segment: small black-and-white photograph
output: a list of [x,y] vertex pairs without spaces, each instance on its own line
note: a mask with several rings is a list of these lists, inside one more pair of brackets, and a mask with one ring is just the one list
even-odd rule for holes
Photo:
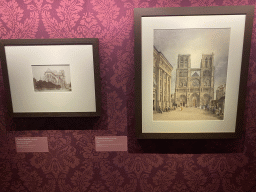
[[37,92],[68,92],[72,91],[71,85],[70,70],[70,65],[68,64],[65,64],[61,65],[32,65],[33,81],[34,87],[34,91]]
[[226,84],[228,65],[228,60],[230,36],[230,28],[206,28],[202,29],[154,29],[153,70],[153,121],[174,120],[223,120],[225,112],[225,104]]

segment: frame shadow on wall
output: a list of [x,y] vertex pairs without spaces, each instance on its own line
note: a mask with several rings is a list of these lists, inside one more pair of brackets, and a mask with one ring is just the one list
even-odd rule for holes
[[98,129],[99,126],[97,126],[100,120],[100,117],[48,117],[37,117],[35,118],[10,118],[8,122],[9,122],[9,127],[10,127],[12,131],[35,130],[87,130]]
[[233,139],[176,139],[137,139],[134,130],[134,126],[128,126],[128,149],[129,153],[147,153],[170,154],[194,154],[217,153],[243,153],[244,147],[245,135],[243,134],[241,138]]

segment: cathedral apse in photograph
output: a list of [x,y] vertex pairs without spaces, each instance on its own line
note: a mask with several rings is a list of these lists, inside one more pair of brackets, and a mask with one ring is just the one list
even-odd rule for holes
[[70,70],[70,65],[66,64],[64,65],[32,65],[33,79],[33,83],[35,92],[67,92],[73,90],[71,89]]
[[228,66],[229,43],[230,35],[230,28],[218,28],[216,29],[208,28],[206,29],[158,29],[154,30],[154,47],[153,56],[154,60],[153,65],[153,121],[170,120],[224,120],[226,83]]

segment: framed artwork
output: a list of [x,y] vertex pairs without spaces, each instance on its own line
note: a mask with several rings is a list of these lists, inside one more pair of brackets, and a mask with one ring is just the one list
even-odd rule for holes
[[229,7],[191,7],[169,8],[134,8],[135,36],[135,73],[136,113],[136,134],[139,139],[215,139],[236,138],[240,136],[242,132],[248,70],[254,11],[254,6],[233,6]]
[[8,99],[8,109],[14,117],[72,117],[95,116],[99,116],[101,107],[99,63],[98,39],[19,39],[15,40],[1,40],[0,45],[0,52],[3,77]]

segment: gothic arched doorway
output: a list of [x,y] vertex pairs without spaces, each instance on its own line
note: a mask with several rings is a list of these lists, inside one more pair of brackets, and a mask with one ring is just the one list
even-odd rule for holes
[[190,97],[190,105],[188,106],[193,107],[198,107],[200,105],[200,101],[199,96],[197,93],[193,93]]

